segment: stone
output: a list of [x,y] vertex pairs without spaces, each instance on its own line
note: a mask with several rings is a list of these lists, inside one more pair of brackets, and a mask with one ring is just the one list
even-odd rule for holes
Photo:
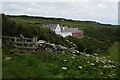
[[79,53],[79,51],[75,51],[78,53]]
[[9,57],[5,57],[4,60],[11,60],[13,58]]
[[55,47],[55,44],[49,44],[54,47]]
[[38,44],[42,43],[46,43],[46,41],[42,40],[40,40],[36,43],[40,43]]

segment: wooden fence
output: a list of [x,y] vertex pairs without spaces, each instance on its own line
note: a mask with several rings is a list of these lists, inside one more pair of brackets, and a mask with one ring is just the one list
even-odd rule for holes
[[14,37],[4,36],[0,37],[1,39],[2,37],[2,47],[10,46],[9,47],[9,48],[14,49],[15,54],[17,54],[27,52],[36,52],[38,48],[37,38],[36,37],[32,38],[25,38],[24,36],[20,35],[20,37]]

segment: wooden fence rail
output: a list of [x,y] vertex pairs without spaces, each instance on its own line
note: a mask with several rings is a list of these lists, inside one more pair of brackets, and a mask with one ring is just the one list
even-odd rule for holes
[[20,37],[13,37],[5,36],[1,36],[0,38],[2,38],[2,46],[5,47],[9,45],[11,46],[12,49],[13,47],[15,54],[17,54],[27,52],[36,52],[38,48],[37,43],[38,45],[37,40],[37,38],[36,37],[32,38],[25,38],[24,36],[20,35]]

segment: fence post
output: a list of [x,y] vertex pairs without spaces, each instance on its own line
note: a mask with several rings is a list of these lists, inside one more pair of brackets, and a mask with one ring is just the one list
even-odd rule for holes
[[24,44],[24,37],[21,33],[20,35],[20,39],[22,46],[21,45],[21,50],[23,50]]
[[15,45],[14,46],[16,47],[17,38],[15,36]]
[[36,49],[35,46],[36,48],[37,37],[34,37],[33,40],[33,51],[37,50]]
[[21,33],[20,38],[20,40],[22,44],[23,47],[23,41],[24,37]]
[[33,37],[33,50],[34,52],[35,42],[35,37]]
[[36,51],[38,51],[38,47],[37,40],[38,38],[36,36],[36,43],[35,44],[37,48]]
[[14,45],[15,51],[14,50],[15,55],[17,52],[17,45],[16,41],[17,43],[17,38],[15,36],[14,40],[15,39],[14,43],[15,41]]
[[37,36],[36,38],[36,43],[37,41]]

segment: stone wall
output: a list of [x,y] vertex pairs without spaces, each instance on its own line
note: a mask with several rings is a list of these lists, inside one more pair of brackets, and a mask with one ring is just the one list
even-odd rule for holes
[[65,47],[61,45],[58,45],[50,43],[44,42],[45,43],[41,43],[37,44],[38,48],[37,50],[38,52],[41,51],[46,51],[58,54],[63,53],[68,53],[79,54],[79,51],[75,50],[75,47],[69,48]]

